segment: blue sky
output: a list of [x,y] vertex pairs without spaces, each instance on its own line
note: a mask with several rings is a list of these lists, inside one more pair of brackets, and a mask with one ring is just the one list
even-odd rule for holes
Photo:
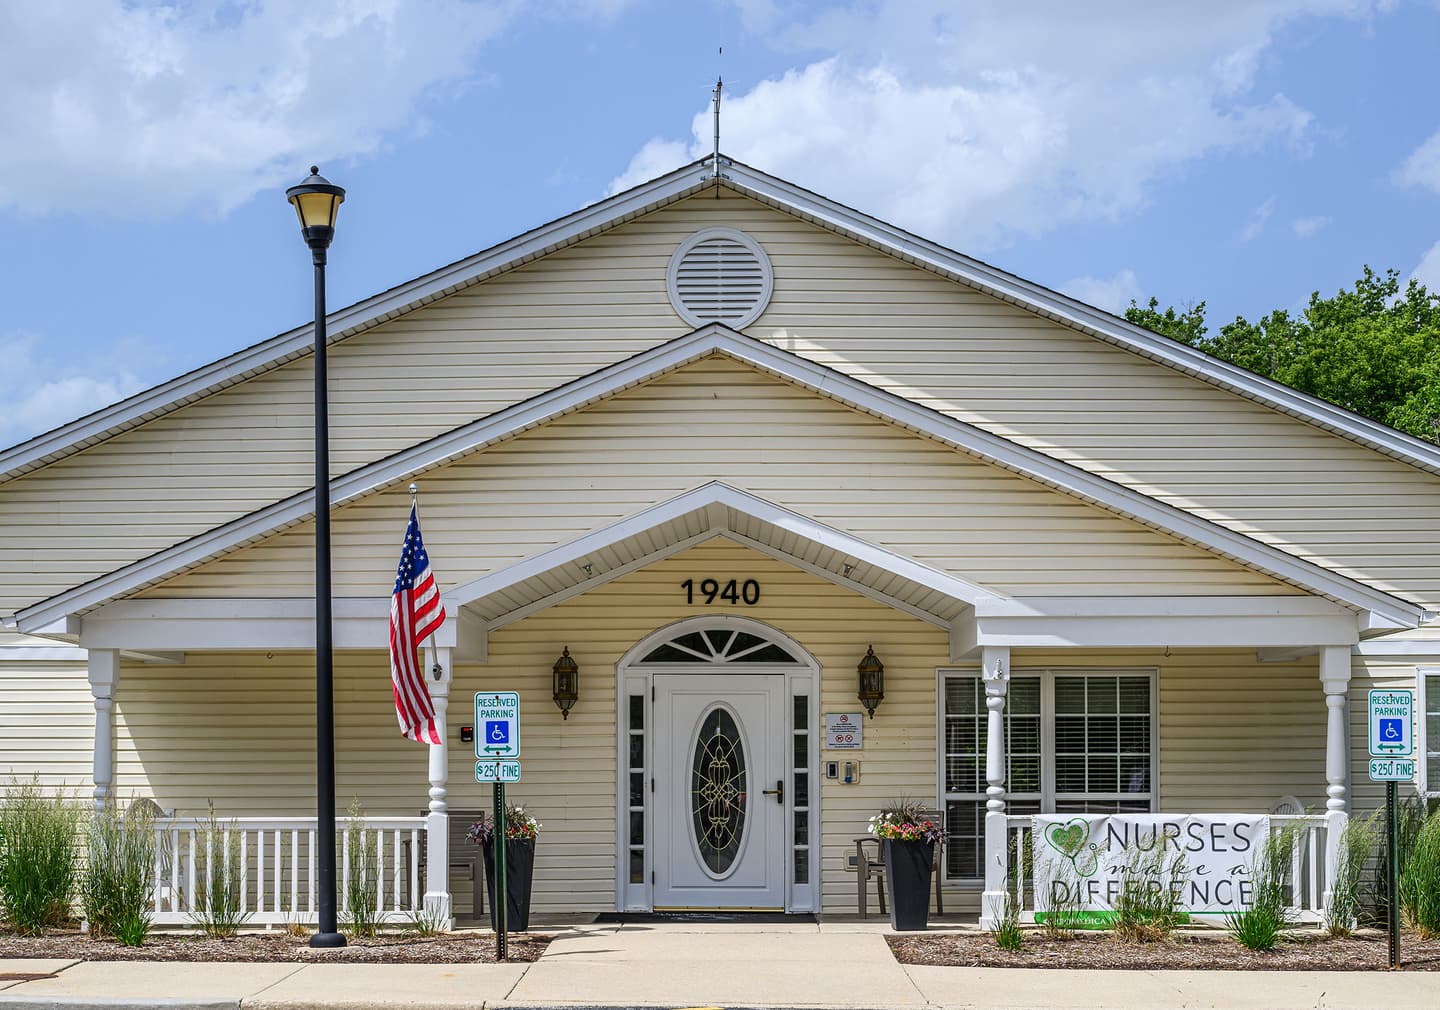
[[683,163],[710,147],[709,94],[718,71],[726,77],[722,148],[741,160],[1021,275],[1113,310],[1154,295],[1165,305],[1207,301],[1212,324],[1302,303],[1352,283],[1366,263],[1440,286],[1440,113],[1432,77],[1440,42],[1440,3],[1353,0],[929,2],[790,3],[785,0],[335,0],[149,3],[139,0],[0,4],[0,406],[0,444],[8,445],[308,320],[309,259],[282,191],[315,162],[349,193],[330,260],[330,306],[339,307],[461,257]]

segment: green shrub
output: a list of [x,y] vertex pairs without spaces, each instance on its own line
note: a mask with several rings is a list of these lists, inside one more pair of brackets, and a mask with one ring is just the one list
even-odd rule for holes
[[[1389,901],[1388,890],[1390,851],[1385,808],[1383,804],[1376,812],[1381,837],[1372,877],[1370,894],[1371,922],[1382,927],[1388,923]],[[1427,819],[1427,803],[1422,797],[1412,795],[1401,799],[1396,812],[1399,858],[1399,864],[1403,868],[1407,861],[1407,854],[1413,850]],[[1401,899],[1402,913],[1407,914],[1402,886]]]
[[1188,920],[1188,916],[1180,910],[1180,897],[1184,892],[1190,873],[1184,853],[1177,850],[1168,852],[1162,839],[1149,850],[1132,849],[1123,868],[1120,892],[1115,902],[1114,929],[1120,938],[1133,942],[1153,942],[1167,939],[1177,926]]
[[1361,887],[1364,871],[1369,862],[1379,835],[1380,814],[1376,812],[1364,818],[1351,818],[1340,838],[1335,878],[1332,882],[1330,903],[1325,913],[1325,924],[1331,936],[1341,937],[1348,936],[1361,918]]
[[1402,848],[1399,878],[1399,892],[1401,908],[1407,921],[1428,939],[1440,936],[1440,809],[1431,812],[1420,827],[1408,849]]
[[1001,949],[1009,951],[1020,951],[1023,946],[1023,932],[1019,920],[1019,908],[1014,895],[1007,888],[1003,912],[993,933],[997,946]]
[[357,798],[352,800],[344,838],[348,864],[345,882],[345,906],[344,923],[347,932],[354,936],[375,937],[378,927],[378,882],[381,871],[374,834],[368,831],[364,819],[364,809]]
[[110,801],[92,819],[87,838],[87,871],[82,892],[82,905],[91,930],[99,936],[113,936],[130,946],[141,946],[151,926],[151,901],[156,855],[153,811],[146,805],[134,806],[124,815]]
[[409,923],[411,930],[421,936],[437,936],[445,933],[445,920],[438,907],[428,906],[422,902],[409,912]]
[[234,936],[250,917],[250,913],[242,910],[240,835],[233,822],[219,821],[212,802],[206,820],[199,832],[194,853],[197,889],[190,911],[192,921],[206,936],[227,937]]
[[21,935],[38,935],[47,927],[66,925],[72,918],[72,900],[78,880],[77,838],[84,810],[60,789],[46,796],[37,776],[27,783],[11,779],[0,808],[0,839],[4,839],[0,855],[0,905],[9,924]]
[[1255,951],[1268,951],[1276,946],[1284,931],[1292,925],[1284,910],[1268,906],[1254,906],[1244,911],[1226,916],[1227,929],[1235,940],[1248,949]]
[[1227,928],[1233,938],[1250,950],[1262,951],[1274,949],[1284,931],[1294,925],[1290,918],[1287,892],[1294,854],[1304,828],[1298,825],[1289,825],[1269,835],[1262,844],[1252,867],[1252,899],[1249,909],[1226,915]]

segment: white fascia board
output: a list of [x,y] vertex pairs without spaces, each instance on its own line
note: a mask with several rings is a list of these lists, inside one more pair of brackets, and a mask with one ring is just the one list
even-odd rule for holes
[[[714,353],[722,353],[751,366],[1100,507],[1294,585],[1337,600],[1405,628],[1422,622],[1424,609],[1083,470],[718,324],[712,324],[331,481],[332,508],[571,412]],[[303,492],[19,612],[19,630],[30,632],[63,616],[77,614],[308,518],[313,512],[313,493]],[[955,590],[941,590],[968,604],[990,592],[886,551],[888,564],[908,564],[948,580]],[[775,522],[829,529],[788,510],[778,510]],[[850,537],[857,549],[880,550]],[[747,495],[760,508],[777,507]]]
[[1440,639],[1379,639],[1359,642],[1354,648],[1355,655],[1367,657],[1390,657],[1420,661],[1440,661]]
[[[1224,362],[1069,297],[995,268],[745,165],[725,159],[727,173],[719,183],[943,275],[1358,442],[1433,473],[1440,473],[1440,451],[1427,443]],[[331,343],[383,323],[415,308],[716,184],[702,160],[328,315],[327,326]],[[313,324],[306,324],[1,452],[0,482],[12,478],[308,352],[313,344]]]
[[[140,652],[226,650],[291,650],[312,651],[315,647],[314,599],[295,598],[256,598],[248,599],[152,599],[115,601],[83,617],[79,643],[86,649],[116,649]],[[333,642],[336,649],[386,649],[389,643],[389,598],[338,598],[332,601]],[[458,621],[447,620],[435,634],[436,647],[454,647]],[[453,601],[442,595],[448,613],[453,613]]]
[[[447,597],[462,606],[523,583],[543,573],[581,562],[588,556],[690,514],[703,513],[710,521],[705,532],[688,540],[702,541],[716,535],[723,535],[795,565],[799,560],[734,532],[728,525],[715,525],[713,506],[731,509],[872,566],[945,595],[965,607],[992,596],[988,590],[869,543],[726,484],[711,482],[639,513],[450,590]],[[614,577],[613,573],[601,573],[583,583],[588,588]],[[512,619],[508,614],[491,620],[492,629]],[[845,579],[840,584],[859,590],[858,584]],[[658,559],[647,555],[646,563]],[[633,564],[620,567],[631,571]],[[808,570],[822,571],[813,565]]]
[[[694,163],[522,234],[500,244],[327,315],[327,346],[383,323],[430,302],[623,223],[715,183],[698,170],[699,163]],[[0,483],[66,456],[204,397],[313,351],[314,329],[312,321],[0,452]]]
[[1431,444],[1241,368],[1139,326],[1124,319],[924,239],[838,203],[744,165],[731,162],[725,182],[742,192],[799,214],[823,226],[842,233],[996,297],[1032,311],[1354,441],[1432,473],[1440,474],[1440,449]]
[[863,411],[972,454],[1021,475],[1266,574],[1411,628],[1420,624],[1425,609],[1375,589],[1101,477],[818,364],[784,352],[762,342],[738,336],[722,349],[736,358]]
[[1353,612],[1326,601],[1295,597],[1088,597],[1080,598],[1029,598],[988,601],[977,605],[975,619],[977,644],[1018,647],[1240,647],[1253,648],[1347,646],[1358,642]]
[[[476,451],[694,361],[715,350],[713,327],[707,327],[542,394],[330,481],[332,509],[420,472]],[[217,556],[311,518],[314,513],[314,492],[308,489],[16,613],[17,628],[30,633],[62,616],[79,613],[164,579]]]
[[59,662],[84,663],[87,656],[87,650],[73,646],[10,646],[0,647],[0,663]]

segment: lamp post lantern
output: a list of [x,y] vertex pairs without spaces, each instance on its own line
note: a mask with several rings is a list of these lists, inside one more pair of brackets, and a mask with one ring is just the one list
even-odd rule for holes
[[337,929],[336,856],[333,708],[333,659],[330,550],[325,268],[339,205],[343,202],[345,191],[319,175],[317,166],[312,166],[310,176],[286,191],[287,200],[295,207],[314,265],[314,407],[315,455],[315,567],[317,807],[317,854],[318,930],[310,939],[310,947],[329,948],[346,946],[345,938]]

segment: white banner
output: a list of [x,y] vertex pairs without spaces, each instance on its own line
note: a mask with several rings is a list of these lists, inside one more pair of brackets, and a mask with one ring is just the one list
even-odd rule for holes
[[1170,815],[1150,814],[1080,815],[1037,815],[1032,819],[1033,875],[1037,921],[1053,908],[1085,913],[1084,918],[1097,924],[1109,921],[1128,875],[1144,875],[1150,888],[1170,888],[1177,896],[1177,910],[1198,915],[1224,915],[1250,907],[1253,883],[1252,866],[1270,832],[1269,816],[1225,814]]

